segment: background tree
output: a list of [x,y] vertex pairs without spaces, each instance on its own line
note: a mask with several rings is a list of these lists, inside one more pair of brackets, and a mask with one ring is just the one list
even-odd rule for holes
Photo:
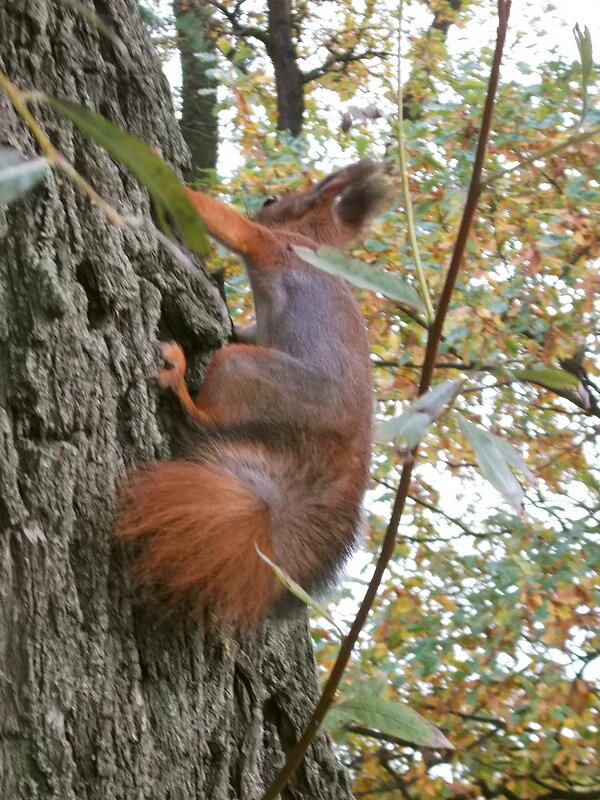
[[[258,797],[304,724],[316,687],[314,664],[305,621],[263,629],[245,642],[203,633],[203,626],[133,599],[129,559],[111,537],[117,486],[129,466],[167,455],[176,408],[159,408],[152,378],[157,366],[153,343],[158,337],[176,337],[195,357],[195,374],[229,334],[229,322],[217,289],[202,270],[187,268],[163,248],[147,226],[116,226],[61,172],[52,171],[36,189],[0,213],[1,383],[0,522],[2,528],[0,698],[0,795],[13,798],[211,798]],[[41,0],[37,4],[11,3],[0,8],[0,70],[22,89],[44,91],[94,108],[161,151],[166,161],[184,169],[186,156],[165,83],[133,2],[107,5],[101,22],[89,14],[91,3],[78,12],[59,0]],[[55,113],[36,105],[34,114],[62,155],[120,211],[150,220],[147,193],[99,147]],[[335,759],[326,738],[320,737],[287,797],[349,798],[346,774]],[[4,91],[0,91],[1,144],[33,157],[37,147]],[[121,40],[103,35],[106,24]]]
[[[360,9],[348,2],[320,3],[267,0],[261,4],[224,0],[194,0],[214,9],[211,28],[224,56],[235,65],[243,63],[243,71],[248,74],[248,61],[252,65],[254,74],[264,67],[264,55],[273,71],[276,129],[299,137],[305,125],[306,99],[320,88],[333,90],[339,98],[349,99],[360,92],[360,85],[369,75],[388,76],[392,41],[389,36],[389,21],[393,13],[388,2],[370,0]],[[413,70],[405,95],[405,117],[418,118],[424,97],[435,92],[432,80],[435,76],[434,59],[421,57],[430,52],[433,43],[443,58],[448,57],[443,43],[452,23],[462,22],[461,11],[463,4],[460,0],[443,0],[434,4],[423,3],[432,13],[426,26],[413,44]]]
[[[326,10],[312,3],[266,2],[259,6],[255,3],[205,0],[173,0],[174,25],[164,16],[164,4],[149,1],[140,7],[156,46],[166,59],[178,50],[181,73],[181,85],[179,93],[180,125],[191,155],[191,169],[186,178],[193,180],[216,168],[217,150],[217,111],[226,101],[217,102],[215,74],[229,84],[230,102],[236,107],[238,127],[243,138],[252,130],[252,101],[256,100],[275,122],[276,129],[298,138],[303,130],[307,97],[313,113],[308,116],[311,132],[315,132],[316,108],[313,96],[318,89],[345,99],[344,127],[357,118],[375,119],[383,114],[378,107],[368,102],[360,87],[365,77],[372,74],[394,79],[389,47],[390,8],[380,0],[369,0],[359,18],[353,6],[342,2],[326,4]],[[425,97],[436,97],[436,62],[449,58],[444,43],[451,24],[464,24],[461,0],[446,0],[437,4],[425,27],[412,45],[412,69],[405,93],[404,114],[406,118],[418,119]],[[261,87],[270,74],[274,83],[273,94]],[[431,58],[432,47],[437,53],[437,58]]]
[[[305,108],[305,95],[315,83],[321,84],[327,76],[335,86],[341,80],[353,80],[372,64],[387,56],[387,52],[379,48],[382,32],[377,16],[377,3],[368,2],[361,13],[342,3],[324,18],[314,3],[267,0],[263,4],[209,0],[203,0],[202,5],[213,9],[210,27],[223,55],[243,74],[247,74],[252,64],[254,79],[258,70],[263,68],[265,56],[272,70],[275,85],[273,113],[276,129],[289,132],[294,137],[299,136],[303,129]],[[304,64],[310,58],[314,62],[317,52],[321,62],[310,67]]]
[[218,138],[218,124],[216,110],[216,100],[217,82],[212,73],[217,61],[216,48],[210,35],[212,21],[208,9],[204,3],[190,3],[183,0],[174,0],[173,7],[176,22],[177,38],[181,69],[181,116],[179,121],[183,136],[190,152],[191,170],[185,177],[189,181],[206,175],[208,171],[215,171],[217,164]]

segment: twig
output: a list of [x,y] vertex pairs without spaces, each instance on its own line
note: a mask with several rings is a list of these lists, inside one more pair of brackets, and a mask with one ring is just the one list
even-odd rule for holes
[[530,165],[536,161],[542,160],[563,150],[571,146],[600,135],[600,126],[595,126],[572,136],[565,140],[551,147],[542,150],[526,158],[509,168],[498,170],[486,176],[481,184],[481,188],[487,188],[497,181],[518,170]]

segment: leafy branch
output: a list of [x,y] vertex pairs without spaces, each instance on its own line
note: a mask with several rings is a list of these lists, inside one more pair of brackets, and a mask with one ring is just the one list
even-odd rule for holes
[[550,147],[542,149],[508,168],[498,170],[485,177],[480,188],[488,188],[494,183],[506,177],[516,171],[522,169],[547,158],[573,146],[594,138],[600,135],[600,125],[598,125],[571,136],[564,140]]
[[[144,225],[157,234],[160,241],[187,266],[190,262],[174,243],[169,220],[174,222],[185,243],[192,251],[201,256],[207,252],[207,237],[189,198],[175,173],[151,147],[89,109],[67,101],[53,98],[39,92],[21,92],[7,77],[4,73],[0,72],[0,84],[43,151],[49,164],[59,169],[99,206],[112,224],[119,226],[125,224]],[[157,218],[164,235],[160,235],[154,226],[131,216],[124,217],[95,190],[62,154],[54,146],[26,105],[31,101],[46,103],[72,122],[79,129],[89,135],[111,155],[130,169],[147,189],[152,199]]]

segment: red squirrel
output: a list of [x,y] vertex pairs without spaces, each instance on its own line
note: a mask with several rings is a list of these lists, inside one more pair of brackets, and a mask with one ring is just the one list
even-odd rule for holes
[[294,246],[314,248],[324,244],[342,248],[357,238],[367,218],[375,213],[386,194],[379,165],[365,159],[332,174],[303,192],[268,198],[253,219],[247,219],[225,204],[189,188],[187,193],[210,235],[245,261],[255,303],[255,328],[218,352],[209,367],[197,399],[192,399],[184,382],[186,363],[182,349],[175,342],[162,345],[164,365],[159,371],[159,384],[174,391],[195,423],[194,443],[184,460],[153,463],[135,473],[123,492],[123,508],[116,532],[121,538],[143,540],[137,570],[141,581],[152,586],[171,604],[186,599],[195,611],[212,608],[214,617],[242,628],[269,614],[286,615],[301,603],[279,582],[271,567],[260,558],[256,547],[312,595],[332,586],[343,563],[356,546],[360,534],[361,505],[368,479],[372,406],[369,349],[364,323],[352,294],[343,281],[308,264],[295,253]]

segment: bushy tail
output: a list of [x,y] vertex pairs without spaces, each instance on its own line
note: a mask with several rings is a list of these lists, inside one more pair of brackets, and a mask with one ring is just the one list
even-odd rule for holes
[[239,627],[257,621],[285,591],[272,570],[257,554],[256,547],[272,560],[276,560],[270,530],[266,503],[233,476],[211,463],[177,461],[156,463],[136,473],[123,493],[123,512],[116,531],[118,536],[131,540],[143,538],[137,573],[141,582],[153,586],[168,603],[174,604],[185,598],[191,600],[197,612],[205,607],[213,607],[219,618]]

